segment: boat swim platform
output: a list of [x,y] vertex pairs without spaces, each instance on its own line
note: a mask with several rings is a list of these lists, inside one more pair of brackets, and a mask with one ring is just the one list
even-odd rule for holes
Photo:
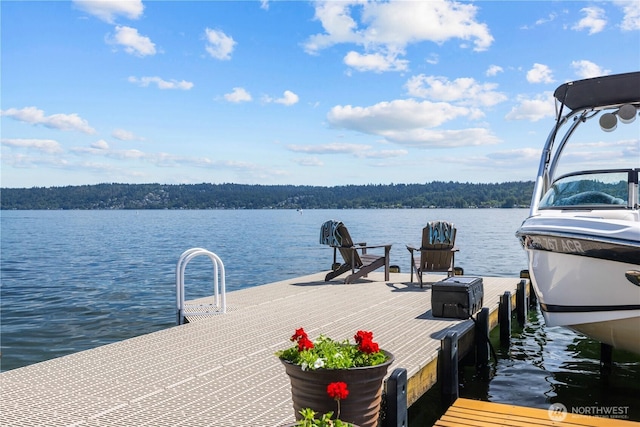
[[448,409],[444,415],[437,421],[434,427],[490,427],[494,426],[511,427],[559,426],[572,427],[638,427],[639,423],[627,420],[581,415],[563,411],[550,413],[549,410],[460,398],[458,398]]
[[[399,367],[407,370],[407,403],[410,405],[437,382],[437,361],[442,339],[448,331],[466,321],[432,317],[430,285],[422,289],[416,284],[410,284],[408,273],[392,273],[389,281],[384,281],[384,272],[374,272],[352,284],[343,284],[339,277],[329,282],[323,281],[326,271],[227,293],[227,313],[189,319],[189,323],[12,370],[0,374],[0,425],[15,426],[239,426],[278,426],[295,421],[289,380],[275,352],[291,346],[289,339],[297,328],[304,327],[312,340],[322,333],[334,339],[351,339],[357,330],[371,330],[380,347],[393,353],[396,358],[388,373]],[[490,328],[495,327],[500,296],[508,291],[514,294],[520,278],[484,277],[484,306],[490,309]],[[442,275],[425,275],[425,281],[432,283],[444,279]],[[194,301],[201,303],[212,302],[211,297]]]

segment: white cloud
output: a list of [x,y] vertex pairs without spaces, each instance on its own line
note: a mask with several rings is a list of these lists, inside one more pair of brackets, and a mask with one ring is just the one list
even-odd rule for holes
[[497,162],[504,162],[508,164],[515,162],[518,164],[528,164],[535,163],[540,159],[541,149],[527,148],[520,148],[489,153],[485,156]]
[[113,137],[119,140],[126,141],[135,141],[133,140],[141,141],[145,139],[138,136],[137,136],[132,132],[122,129],[114,129],[111,134]]
[[525,30],[529,30],[533,29],[538,26],[541,26],[545,24],[553,21],[558,17],[557,13],[551,13],[546,17],[537,19],[533,25],[524,25],[520,27],[520,29]]
[[450,1],[430,1],[414,2],[400,1],[387,3],[375,2],[368,2],[364,12],[363,21],[372,23],[366,30],[365,36],[367,41],[381,42],[386,45],[395,46],[401,48],[410,43],[422,41],[430,41],[440,44],[451,39],[472,40],[476,51],[484,51],[492,44],[493,39],[486,24],[476,22],[476,14],[478,9],[475,5]]
[[433,128],[458,117],[468,115],[471,111],[467,108],[453,106],[447,103],[435,103],[427,101],[420,102],[411,99],[407,100],[396,100],[389,102],[382,102],[369,107],[336,106],[331,109],[327,116],[329,123],[334,127],[350,129],[370,134],[381,134],[391,129]]
[[535,122],[548,117],[553,117],[555,114],[555,104],[553,94],[552,92],[544,92],[531,99],[520,96],[518,98],[518,104],[504,117],[509,120],[527,120]]
[[140,35],[137,30],[137,29],[125,26],[116,26],[114,36],[108,35],[106,39],[107,43],[123,46],[127,53],[142,57],[155,54],[156,52],[155,44],[148,37]]
[[407,61],[396,59],[404,53],[405,47],[410,44],[428,41],[441,44],[453,39],[463,40],[461,47],[466,47],[466,42],[472,42],[476,51],[487,50],[494,40],[486,24],[477,22],[476,17],[477,9],[476,5],[447,1],[430,1],[426,2],[400,1],[380,2],[355,0],[356,1],[320,1],[315,3],[315,19],[321,22],[325,33],[311,35],[303,46],[310,55],[336,44],[347,43],[362,46],[366,52],[359,54],[353,52],[345,57],[345,63],[361,71],[399,71],[407,69]]
[[389,102],[382,102],[369,107],[336,106],[331,109],[327,116],[328,123],[337,128],[343,128],[368,134],[381,136],[390,142],[422,148],[471,146],[497,143],[498,139],[486,129],[475,128],[451,130],[433,129],[443,124],[460,117],[475,118],[478,109],[457,106],[444,102],[417,101],[409,98],[409,100],[396,100]]
[[571,66],[576,70],[576,74],[581,78],[590,78],[610,74],[612,70],[604,69],[591,61],[585,60],[581,60],[577,61],[572,61]]
[[135,149],[123,150],[115,150],[109,149],[108,144],[103,144],[104,141],[99,141],[92,144],[90,148],[82,147],[70,149],[76,154],[83,155],[87,154],[90,155],[96,155],[119,160],[143,160],[153,162],[162,156],[162,153],[146,153],[140,150]]
[[[360,158],[377,159],[399,157],[408,153],[405,149],[393,150],[383,150],[377,151],[372,149],[371,145],[342,143],[327,143],[329,144],[309,145],[288,145],[287,149],[294,152],[300,152],[310,154],[328,155],[337,154],[349,154],[355,157]],[[311,165],[323,165],[317,158],[308,158],[310,162],[315,162]]]
[[487,70],[485,74],[490,77],[496,76],[498,73],[502,73],[504,71],[503,68],[497,65],[491,65]]
[[[94,172],[110,172],[109,176],[144,177],[147,183],[151,176],[144,172],[144,165],[149,165],[157,167],[182,169],[192,167],[211,170],[219,174],[223,169],[235,172],[238,179],[248,182],[263,182],[276,176],[288,175],[287,171],[269,168],[259,164],[249,162],[219,159],[215,160],[197,155],[191,156],[178,155],[165,152],[147,152],[135,149],[125,150],[112,149],[105,140],[98,140],[85,147],[75,147],[68,150],[73,157],[58,154],[63,151],[59,144],[53,140],[5,139],[0,139],[1,144],[9,148],[5,154],[3,150],[3,164],[8,164],[16,168],[35,168],[39,167],[52,168],[61,168],[76,172],[80,170],[90,170]],[[94,162],[91,158],[110,159],[118,162],[111,161],[107,164]],[[26,154],[23,150],[39,151],[41,155],[31,154]],[[117,181],[123,178],[109,178],[110,181]],[[161,175],[166,176],[167,172],[162,170]],[[196,182],[203,182],[199,177]]]
[[621,0],[617,0],[613,2],[621,8],[622,8],[624,15],[622,23],[620,24],[620,28],[624,31],[629,31],[640,30],[640,2],[635,1]]
[[613,141],[604,141],[596,139],[592,141],[583,141],[576,143],[571,151],[563,155],[563,159],[567,164],[572,163],[580,164],[583,168],[586,165],[593,169],[606,169],[612,164],[617,164],[619,168],[627,167],[634,168],[637,164],[637,159],[640,158],[640,140],[636,138]]
[[399,59],[394,55],[384,55],[380,53],[366,54],[361,54],[351,50],[344,58],[344,63],[350,67],[355,69],[358,71],[372,71],[376,72],[397,71],[404,71],[408,69],[408,61]]
[[526,76],[528,83],[553,83],[554,81],[553,74],[551,70],[548,66],[543,64],[535,63],[532,69],[527,72]]
[[578,23],[573,26],[572,29],[579,31],[587,29],[590,35],[597,33],[602,31],[606,25],[607,22],[605,18],[604,19],[605,12],[602,8],[596,7],[587,7],[580,10],[585,14],[585,17],[581,19]]
[[137,149],[128,149],[130,150],[125,150],[111,151],[114,157],[122,159],[144,159],[149,158],[149,154]]
[[498,138],[492,134],[488,129],[482,128],[473,128],[450,130],[444,130],[426,129],[422,128],[420,129],[398,130],[389,130],[382,134],[390,141],[409,146],[413,146],[419,148],[446,148],[487,145],[495,144],[500,142]]
[[299,164],[300,166],[311,167],[317,167],[324,166],[324,162],[323,162],[319,159],[316,157],[305,157],[303,158],[295,159],[291,160],[295,163]]
[[62,152],[63,150],[59,143],[57,141],[48,139],[6,139],[4,138],[0,140],[3,145],[9,147],[30,149],[38,151],[49,154],[53,154]]
[[[50,155],[50,153],[44,153],[44,155],[31,155],[20,153],[11,153],[7,154],[3,154],[2,163],[8,165],[14,168],[37,168],[41,166],[49,168],[67,168],[69,165],[69,161],[63,158],[59,155]],[[40,183],[35,185],[41,185]]]
[[315,2],[315,19],[320,21],[325,31],[325,34],[318,34],[311,36],[304,46],[306,51],[310,53],[314,53],[332,45],[342,43],[358,43],[362,39],[361,35],[356,33],[357,25],[355,21],[350,15],[350,8],[354,3],[347,1],[342,2],[322,1]]
[[16,120],[36,125],[39,124],[49,128],[67,131],[77,131],[88,134],[95,134],[96,132],[88,123],[87,121],[79,117],[76,113],[70,114],[55,114],[48,116],[44,116],[44,111],[33,107],[27,107],[20,109],[12,108],[0,111],[0,115],[10,117]]
[[369,151],[362,152],[355,155],[358,157],[370,159],[385,159],[406,156],[408,153],[408,151],[403,149],[399,149],[397,150],[391,150]]
[[275,103],[282,104],[288,106],[294,105],[299,102],[299,98],[297,94],[293,93],[292,91],[286,90],[281,98],[277,98],[275,99],[267,95],[262,97],[262,101],[266,103]]
[[222,60],[227,60],[231,59],[231,54],[236,44],[232,37],[219,30],[214,30],[206,27],[205,32],[207,43],[205,47],[206,51],[209,53],[211,57]]
[[133,76],[129,76],[128,81],[132,83],[137,84],[142,87],[146,87],[153,83],[157,85],[158,88],[163,90],[170,89],[189,90],[193,88],[194,84],[185,80],[179,81],[173,79],[168,81],[156,76],[143,77],[139,78]]
[[444,158],[442,161],[446,163],[455,163],[461,169],[476,169],[480,173],[484,175],[487,171],[498,170],[506,173],[504,176],[506,180],[513,181],[518,174],[514,174],[514,170],[521,172],[524,170],[524,174],[519,174],[524,179],[530,179],[530,177],[535,175],[535,165],[537,165],[540,157],[541,149],[527,148],[491,152],[486,154],[451,157]]
[[239,87],[235,87],[232,92],[224,95],[224,97],[227,101],[235,103],[248,102],[252,100],[251,94],[244,89],[245,88]]
[[557,14],[555,13],[551,13],[545,18],[538,19],[535,23],[536,26],[542,25],[546,23],[554,21],[557,17]]
[[108,23],[113,23],[117,16],[123,16],[129,19],[138,19],[142,15],[144,8],[141,0],[120,0],[116,1],[110,0],[73,0],[74,5],[80,9]]
[[496,91],[497,84],[493,83],[487,83],[481,84],[477,82],[472,78],[460,78],[450,81],[445,77],[431,76],[421,75],[412,77],[406,84],[409,95],[417,97],[426,98],[437,101],[455,102],[456,101],[479,106],[493,106],[508,99],[505,94]]
[[91,148],[97,149],[100,150],[107,150],[110,148],[107,142],[106,141],[101,139],[91,144]]
[[273,100],[273,102],[289,106],[296,104],[299,100],[299,99],[298,95],[288,90],[287,90],[283,93],[283,97]]
[[300,152],[310,154],[353,154],[372,149],[371,145],[342,143],[327,143],[329,144],[307,145],[288,145],[287,149],[294,152]]
[[429,55],[425,60],[428,64],[435,65],[439,63],[439,55],[433,53]]

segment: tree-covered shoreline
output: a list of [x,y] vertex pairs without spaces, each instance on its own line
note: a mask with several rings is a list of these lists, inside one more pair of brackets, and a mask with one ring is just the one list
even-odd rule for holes
[[350,185],[329,187],[284,185],[208,184],[104,184],[58,187],[2,188],[0,196],[0,209],[5,210],[71,210],[114,209],[346,209],[397,208],[508,208],[529,206],[534,182],[476,183],[465,183],[436,181],[424,184],[388,184]]

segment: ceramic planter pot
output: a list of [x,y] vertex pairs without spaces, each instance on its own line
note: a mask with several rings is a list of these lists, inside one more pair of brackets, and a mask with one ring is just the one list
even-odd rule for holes
[[340,402],[340,419],[364,427],[376,427],[378,423],[382,393],[382,382],[394,358],[391,353],[384,351],[387,356],[387,362],[375,366],[344,369],[320,369],[303,371],[300,366],[281,359],[286,371],[290,378],[294,411],[297,419],[301,418],[299,411],[304,408],[310,408],[321,414],[331,411],[336,415],[337,405],[336,401],[329,397],[326,390],[328,384],[334,382],[346,382],[349,392],[348,397]]
[[[297,425],[297,423],[289,423],[291,424],[286,424],[279,427],[296,427]],[[350,423],[352,427],[361,427],[355,424],[351,423]]]

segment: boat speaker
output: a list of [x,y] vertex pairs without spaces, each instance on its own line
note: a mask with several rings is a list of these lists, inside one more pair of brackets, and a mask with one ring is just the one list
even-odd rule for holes
[[617,126],[617,120],[616,116],[612,113],[605,113],[600,117],[599,121],[601,129],[606,132],[611,132],[615,130]]

